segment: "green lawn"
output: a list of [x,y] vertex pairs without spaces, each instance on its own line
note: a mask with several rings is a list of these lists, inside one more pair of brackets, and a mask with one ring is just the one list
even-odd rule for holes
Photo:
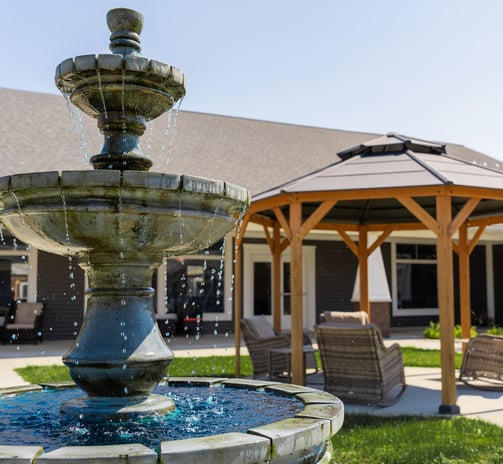
[[[176,358],[171,362],[168,374],[173,377],[188,376],[234,377],[235,369],[234,356],[212,356],[208,357],[180,357]],[[24,380],[31,383],[49,383],[70,380],[66,367],[62,366],[30,366],[16,369]],[[402,347],[403,358],[405,366],[414,367],[440,367],[440,350],[429,350],[412,347]],[[248,377],[252,375],[252,366],[249,356],[241,356],[241,377]],[[460,367],[462,358],[461,354],[456,353],[456,367]]]
[[333,437],[334,455],[332,463],[343,464],[499,464],[503,463],[502,445],[503,441],[503,428],[483,421],[461,417],[445,418],[435,417],[425,418],[406,416],[388,417],[352,414],[346,415],[343,428]]

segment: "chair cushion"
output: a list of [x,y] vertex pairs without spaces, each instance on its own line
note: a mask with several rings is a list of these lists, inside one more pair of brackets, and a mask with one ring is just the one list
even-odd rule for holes
[[[43,308],[42,303],[18,303],[16,306],[15,319],[14,324],[19,324],[27,325],[30,327],[34,327],[36,317],[42,314]],[[8,324],[12,326],[13,324]]]
[[272,326],[268,320],[265,316],[257,316],[245,319],[250,330],[255,338],[267,338],[277,336]]
[[325,321],[330,323],[345,324],[368,324],[368,317],[366,311],[324,311]]
[[8,324],[4,327],[8,330],[15,330],[30,329],[34,329],[34,324],[12,323],[14,324]]

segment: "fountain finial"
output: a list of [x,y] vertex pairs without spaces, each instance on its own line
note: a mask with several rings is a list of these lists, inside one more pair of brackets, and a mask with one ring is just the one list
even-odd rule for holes
[[140,39],[139,35],[141,34],[144,19],[142,14],[134,10],[123,8],[111,9],[107,14],[107,24],[111,32],[109,49],[116,54],[121,54],[124,56],[132,54],[138,54],[141,50]]
[[55,79],[57,87],[76,106],[85,113],[97,120],[99,129],[105,137],[102,151],[90,159],[95,169],[130,170],[147,171],[152,165],[152,161],[141,152],[140,139],[146,128],[146,122],[154,119],[167,111],[185,95],[184,75],[175,67],[138,55],[141,49],[139,36],[143,26],[143,15],[133,10],[121,8],[108,11],[107,22],[112,33],[110,45],[113,54],[85,55],[65,60],[57,67]]

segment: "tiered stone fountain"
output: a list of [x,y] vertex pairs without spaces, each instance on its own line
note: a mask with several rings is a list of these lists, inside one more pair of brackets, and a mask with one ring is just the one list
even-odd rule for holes
[[[110,54],[80,56],[63,61],[56,69],[56,85],[67,98],[82,111],[96,119],[105,140],[101,153],[90,158],[95,170],[19,174],[0,178],[0,217],[4,226],[19,239],[41,250],[77,258],[89,278],[88,301],[83,326],[73,347],[63,358],[76,384],[88,395],[62,405],[63,412],[86,417],[121,418],[170,411],[174,403],[165,396],[151,394],[152,390],[165,375],[173,355],[160,334],[153,314],[152,274],[166,256],[184,254],[208,247],[229,232],[249,204],[249,193],[242,188],[222,182],[182,175],[149,172],[152,162],[142,152],[139,141],[147,122],[169,110],[185,93],[183,74],[174,67],[142,57],[139,36],[143,23],[142,15],[129,9],[115,9],[108,13],[107,20],[111,33]],[[292,443],[300,436],[305,439],[305,453],[296,448],[292,459],[308,459],[297,462],[314,462],[322,456],[331,436],[341,425],[341,405],[335,397],[321,399],[308,388],[285,386],[287,392],[314,394],[315,402],[325,405],[324,420],[310,419],[287,429],[286,435]],[[244,459],[236,462],[273,462],[270,441],[266,439],[264,461]],[[243,438],[229,439],[231,443],[244,443]]]

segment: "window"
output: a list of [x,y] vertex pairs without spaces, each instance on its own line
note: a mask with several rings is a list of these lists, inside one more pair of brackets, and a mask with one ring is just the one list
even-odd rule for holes
[[[250,243],[245,243],[243,247],[243,317],[249,317],[255,315],[265,315],[272,321],[272,297],[273,273],[272,257],[268,246],[264,244]],[[305,329],[312,329],[316,321],[315,276],[315,257],[316,247],[311,245],[303,245],[303,321]],[[280,272],[281,324],[282,330],[288,330],[291,326],[291,270],[289,248],[281,256]]]
[[394,311],[395,315],[429,315],[438,313],[436,246],[427,244],[407,244],[397,243],[395,251],[395,285]]
[[219,243],[200,254],[181,256],[167,259],[164,268],[165,282],[164,297],[168,313],[176,313],[181,310],[192,309],[206,313],[224,313],[224,260],[222,255],[223,243]]
[[283,315],[291,315],[291,282],[290,278],[291,274],[291,267],[289,262],[283,262],[283,283],[282,285],[283,289],[282,293],[283,305]]
[[[272,315],[271,289],[272,285],[272,264],[269,262],[257,262],[253,263],[254,271],[253,269],[254,291],[253,297],[254,299],[254,315]],[[290,277],[290,262],[283,262],[282,287],[282,306],[284,315],[289,316],[291,312],[291,300]]]

